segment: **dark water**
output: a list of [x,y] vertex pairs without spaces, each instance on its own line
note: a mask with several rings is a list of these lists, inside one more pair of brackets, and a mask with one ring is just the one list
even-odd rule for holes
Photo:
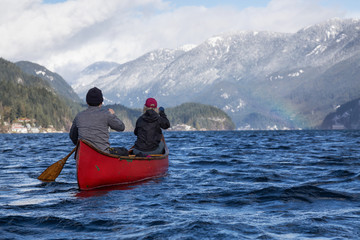
[[[66,134],[1,135],[0,186],[0,239],[360,239],[360,131],[273,131],[235,132],[164,132],[170,151],[170,165],[168,175],[160,179],[148,181],[141,184],[87,192],[78,192],[74,159],[70,158],[55,183],[42,183],[36,178],[46,167],[66,156],[73,148]],[[135,139],[131,133],[115,133],[111,135],[113,145],[130,147]]]

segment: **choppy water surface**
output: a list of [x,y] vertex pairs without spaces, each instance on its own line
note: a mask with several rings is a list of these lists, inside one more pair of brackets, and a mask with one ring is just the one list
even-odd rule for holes
[[[28,134],[20,135],[6,134],[0,135],[0,239],[7,239],[360,239],[360,131],[236,131],[232,132],[164,132],[170,151],[170,165],[168,175],[162,178],[131,186],[122,186],[81,193],[77,188],[75,162],[73,158],[69,159],[55,183],[43,183],[36,178],[48,166],[66,156],[73,148],[67,134]],[[130,133],[111,133],[111,145],[130,147],[136,138]]]

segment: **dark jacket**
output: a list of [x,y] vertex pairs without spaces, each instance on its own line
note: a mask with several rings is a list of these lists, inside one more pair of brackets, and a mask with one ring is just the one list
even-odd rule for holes
[[116,131],[124,131],[125,127],[124,123],[114,114],[111,114],[108,109],[105,109],[98,106],[89,106],[87,109],[77,114],[73,122],[69,135],[75,145],[77,143],[78,139],[82,139],[86,140],[99,149],[103,151],[108,152],[108,148],[110,147],[109,138],[109,128],[110,128]]
[[170,127],[170,123],[165,113],[163,112],[158,113],[151,109],[145,112],[144,114],[139,117],[136,123],[134,133],[137,137],[134,147],[141,151],[152,151],[158,148],[160,142],[162,138],[162,129],[166,129]]

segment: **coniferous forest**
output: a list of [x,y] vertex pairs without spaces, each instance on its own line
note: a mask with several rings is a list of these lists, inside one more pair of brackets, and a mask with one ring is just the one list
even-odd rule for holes
[[46,82],[39,78],[25,74],[14,64],[3,59],[0,59],[0,114],[2,122],[6,122],[11,123],[20,118],[25,118],[30,119],[31,123],[38,126],[47,127],[51,125],[60,130],[68,128],[71,123],[72,116],[72,112],[66,102],[58,96],[55,93]]

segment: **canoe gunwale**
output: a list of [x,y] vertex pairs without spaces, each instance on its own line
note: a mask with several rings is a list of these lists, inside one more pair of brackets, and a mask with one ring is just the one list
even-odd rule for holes
[[[165,142],[164,140],[165,146],[165,153],[163,154],[149,155],[152,157],[137,157],[134,155],[125,156],[121,156],[113,154],[108,153],[100,150],[93,146],[92,144],[85,140],[81,139],[78,141],[77,148],[77,149],[74,156],[76,157],[78,148],[79,148],[80,142],[81,141],[82,142],[97,152],[101,154],[109,157],[116,158],[120,160],[148,160],[146,161],[153,160],[161,160],[169,156],[169,151]],[[131,147],[129,150],[129,154],[132,149]]]

